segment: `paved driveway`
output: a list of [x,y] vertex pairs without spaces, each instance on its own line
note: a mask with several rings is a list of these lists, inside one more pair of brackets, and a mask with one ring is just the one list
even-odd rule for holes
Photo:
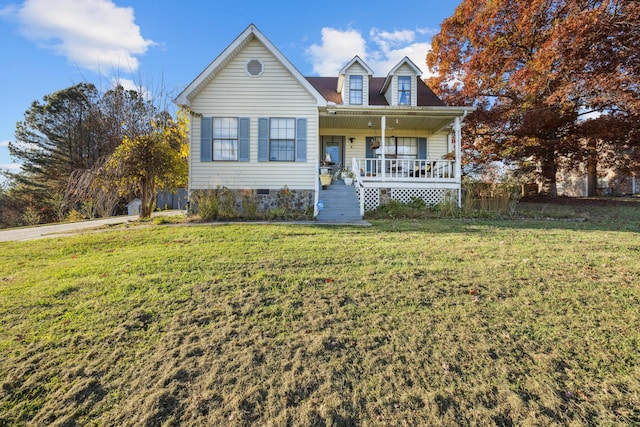
[[[5,241],[20,241],[37,239],[51,237],[55,237],[88,229],[97,228],[106,225],[119,224],[136,221],[139,216],[128,216],[124,215],[106,218],[80,222],[46,225],[8,229],[4,230],[0,229],[0,242]],[[167,211],[155,212],[152,216],[159,216],[184,215],[184,211],[176,210],[169,210]]]

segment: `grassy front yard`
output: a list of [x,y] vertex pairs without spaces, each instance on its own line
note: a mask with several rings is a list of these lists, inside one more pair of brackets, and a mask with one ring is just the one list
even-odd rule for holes
[[495,221],[434,220],[375,221],[370,228],[261,224],[173,226],[162,225],[28,242],[0,244],[0,425],[322,425],[639,425],[640,421],[640,206],[564,207],[528,204],[521,207],[526,216],[546,219]]

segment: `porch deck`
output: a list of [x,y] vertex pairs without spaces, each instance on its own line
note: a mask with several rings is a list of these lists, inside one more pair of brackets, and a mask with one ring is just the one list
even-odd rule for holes
[[445,183],[453,183],[457,182],[455,175],[455,161],[451,160],[426,160],[404,159],[390,159],[354,158],[352,161],[352,169],[358,177],[360,181],[367,183],[380,182],[390,182],[423,184],[436,182]]
[[440,203],[447,197],[454,197],[460,205],[460,196],[461,182],[457,172],[456,162],[452,160],[383,159],[361,158],[352,158],[352,169],[355,173],[355,185],[359,200],[361,214],[391,200],[397,200],[407,204],[416,198],[422,199],[427,205],[434,205]]

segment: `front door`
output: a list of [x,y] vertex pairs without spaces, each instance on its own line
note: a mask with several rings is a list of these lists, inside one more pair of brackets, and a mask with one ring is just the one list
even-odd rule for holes
[[321,136],[322,156],[321,160],[330,160],[333,164],[332,168],[334,173],[342,168],[346,168],[344,161],[344,144],[345,136]]

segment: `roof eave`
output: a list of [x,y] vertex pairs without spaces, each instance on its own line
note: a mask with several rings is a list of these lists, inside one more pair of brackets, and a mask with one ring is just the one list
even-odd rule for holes
[[476,107],[466,106],[419,106],[415,107],[395,106],[366,106],[368,107],[358,106],[332,105],[320,109],[321,113],[329,114],[360,115],[439,115],[457,117],[463,117],[467,114],[475,111]]

